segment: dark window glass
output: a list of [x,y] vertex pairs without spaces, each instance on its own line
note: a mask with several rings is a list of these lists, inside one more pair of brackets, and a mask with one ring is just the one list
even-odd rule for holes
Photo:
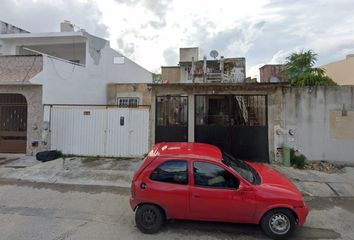
[[163,182],[175,183],[180,184],[188,184],[188,176],[187,165],[187,161],[183,160],[169,160],[159,165],[151,174],[150,179],[153,180]]
[[205,95],[203,96],[196,96],[195,100],[196,121],[196,125],[229,126],[267,126],[266,110],[267,106],[266,96],[248,95]]
[[236,178],[230,173],[223,168],[218,166],[214,164],[202,162],[194,162],[194,181],[195,185],[200,186],[213,187],[226,188],[230,188],[237,189],[239,185],[239,182],[237,178]]
[[188,97],[184,96],[161,96],[156,98],[156,120],[157,126],[187,126],[188,120]]

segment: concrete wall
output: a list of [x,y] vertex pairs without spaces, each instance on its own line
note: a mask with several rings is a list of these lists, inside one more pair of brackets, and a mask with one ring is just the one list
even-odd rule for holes
[[180,72],[180,68],[179,66],[175,66],[173,67],[161,67],[161,77],[162,83],[177,83],[181,81]]
[[194,61],[198,61],[199,60],[198,57],[199,49],[198,47],[195,47],[191,48],[180,48],[179,51],[180,55],[179,53],[180,58],[179,62],[192,62],[192,58],[194,58]]
[[286,76],[282,73],[284,66],[285,65],[265,65],[259,69],[260,71],[260,82],[269,83],[283,82],[287,82],[288,80]]
[[21,33],[27,33],[29,32],[25,30],[12,25],[2,21],[0,21],[0,34],[4,34]]
[[[26,153],[29,155],[33,155],[37,152],[47,148],[49,146],[45,140],[42,135],[43,124],[43,118],[42,95],[42,86],[34,85],[22,84],[20,85],[0,85],[0,93],[7,93],[22,94],[26,98],[27,102],[28,109],[27,118],[27,142]],[[32,147],[32,141],[38,141],[39,145],[38,147]]]
[[300,151],[310,160],[324,160],[340,162],[354,162],[354,86],[346,87],[321,87],[313,88],[309,87],[303,88],[285,88],[283,93],[282,126],[276,126],[280,129],[275,136],[276,142],[275,147],[283,142]]
[[116,105],[117,103],[117,98],[134,97],[138,97],[139,99],[139,105],[151,106],[151,88],[148,87],[147,84],[109,84],[107,87],[107,104],[112,105]]
[[354,54],[346,56],[346,59],[321,66],[323,68],[326,70],[326,75],[333,79],[338,85],[354,85]]
[[[75,43],[59,44],[55,44],[33,45],[26,45],[23,47],[30,49],[40,52],[49,54],[49,55],[75,62],[80,64],[85,65],[86,59],[86,46],[85,42],[83,43]],[[18,50],[17,48],[17,54],[22,55],[31,55],[35,54],[32,51],[26,50],[21,47],[20,46]]]
[[27,82],[31,79],[36,75],[42,71],[43,67],[43,56],[0,56],[0,82],[3,83],[5,82],[10,83],[20,83]]

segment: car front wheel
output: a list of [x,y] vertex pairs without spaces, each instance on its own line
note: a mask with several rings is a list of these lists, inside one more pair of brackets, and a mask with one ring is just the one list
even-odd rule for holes
[[274,209],[265,214],[261,222],[261,226],[264,232],[270,237],[274,239],[287,239],[293,232],[295,228],[295,218],[294,216],[289,210],[285,209]]
[[139,206],[136,212],[135,217],[136,224],[139,230],[144,233],[151,234],[158,232],[162,225],[164,221],[164,215],[161,209],[158,207],[154,205],[146,204],[147,205],[143,205]]

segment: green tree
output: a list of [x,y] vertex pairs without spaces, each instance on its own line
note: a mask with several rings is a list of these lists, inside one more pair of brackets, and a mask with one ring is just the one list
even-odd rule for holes
[[315,67],[317,60],[317,54],[311,50],[307,50],[309,51],[304,51],[292,53],[291,55],[286,58],[286,62],[284,70],[284,74],[288,77],[290,84],[294,86],[332,86],[337,85],[332,79],[325,75],[325,69]]
[[152,73],[152,77],[153,83],[161,83],[162,79],[162,75],[158,73]]

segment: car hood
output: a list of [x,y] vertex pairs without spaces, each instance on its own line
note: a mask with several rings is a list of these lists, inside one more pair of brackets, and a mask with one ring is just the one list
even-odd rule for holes
[[265,189],[271,190],[274,192],[281,193],[287,195],[291,195],[296,198],[298,199],[302,199],[302,196],[300,192],[296,186],[290,180],[280,173],[274,169],[264,164],[256,163],[252,163],[248,162],[248,164],[254,168],[258,173],[260,176],[261,180],[260,187],[264,188]]

